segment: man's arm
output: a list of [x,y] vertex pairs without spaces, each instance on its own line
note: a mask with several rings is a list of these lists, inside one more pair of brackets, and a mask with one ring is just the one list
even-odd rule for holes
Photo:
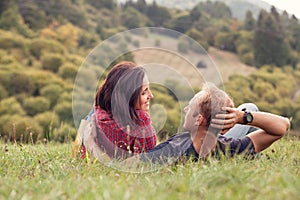
[[276,115],[270,113],[260,112],[254,112],[253,114],[252,112],[253,118],[253,120],[249,125],[255,126],[261,128],[261,130],[258,130],[248,134],[254,145],[256,152],[258,152],[262,151],[267,148],[275,141],[279,139],[284,136],[290,126],[290,122],[287,118]]
[[[255,126],[261,129],[246,135],[250,138],[254,145],[255,149],[257,153],[267,148],[275,141],[281,138],[286,132],[290,126],[290,122],[287,118],[277,115],[265,112],[252,112],[253,117],[253,121],[247,125]],[[212,118],[212,127],[224,129],[228,129],[232,127],[236,124],[243,124],[243,120],[244,112],[234,108],[224,107],[224,111],[228,112],[225,114],[217,114],[213,120]]]

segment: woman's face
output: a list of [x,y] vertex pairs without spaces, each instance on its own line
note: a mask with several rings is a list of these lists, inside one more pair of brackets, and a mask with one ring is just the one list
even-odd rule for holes
[[144,78],[142,87],[139,95],[138,100],[135,105],[135,109],[139,110],[143,110],[148,111],[150,107],[150,99],[152,99],[154,97],[150,89],[149,84],[148,78],[145,76]]

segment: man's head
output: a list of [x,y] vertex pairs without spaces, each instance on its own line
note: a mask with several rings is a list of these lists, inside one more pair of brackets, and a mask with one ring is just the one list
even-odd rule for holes
[[189,104],[185,109],[186,115],[184,124],[184,128],[189,131],[193,133],[201,127],[211,131],[211,132],[216,134],[221,131],[210,127],[211,119],[218,113],[222,113],[222,107],[233,107],[234,105],[232,100],[227,93],[219,89],[213,84],[209,83],[205,83],[202,88],[202,90],[193,97],[189,103]]

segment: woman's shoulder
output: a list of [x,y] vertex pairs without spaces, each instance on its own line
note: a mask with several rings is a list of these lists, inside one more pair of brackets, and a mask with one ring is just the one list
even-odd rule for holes
[[139,118],[144,121],[150,121],[150,115],[148,111],[142,110],[136,110],[136,112]]
[[112,117],[111,113],[108,112],[98,106],[95,106],[94,109],[94,111],[98,119],[103,119],[112,118]]

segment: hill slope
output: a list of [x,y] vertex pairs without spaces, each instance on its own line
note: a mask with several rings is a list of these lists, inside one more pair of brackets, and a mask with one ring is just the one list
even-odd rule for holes
[[[244,20],[245,14],[249,9],[253,14],[253,16],[257,17],[261,9],[265,9],[265,10],[269,11],[271,7],[271,5],[261,0],[218,0],[222,2],[224,2],[231,10],[233,18],[234,17],[240,20]],[[159,0],[154,1],[159,5],[170,8],[185,9],[191,9],[197,4],[201,2],[205,2],[208,0],[173,0],[171,1]],[[146,0],[147,4],[152,4],[154,0]],[[126,1],[126,0],[118,0],[118,2],[123,3],[127,2]],[[219,1],[217,0],[210,0],[213,1]]]

